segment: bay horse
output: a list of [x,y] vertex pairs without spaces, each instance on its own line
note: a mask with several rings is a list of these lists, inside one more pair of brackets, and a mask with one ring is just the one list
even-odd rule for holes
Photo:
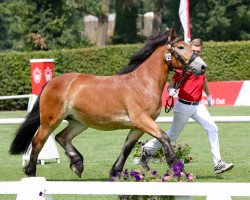
[[176,35],[175,31],[171,29],[162,34],[149,39],[145,46],[132,57],[128,65],[121,70],[118,74],[111,76],[99,76],[77,73],[68,73],[57,77],[48,82],[40,94],[32,110],[27,116],[25,121],[18,129],[9,150],[10,154],[14,155],[25,153],[32,141],[32,149],[29,163],[24,168],[26,176],[36,176],[36,167],[38,155],[50,134],[57,128],[65,118],[68,122],[68,126],[55,136],[56,140],[64,149],[66,154],[70,160],[70,169],[80,178],[84,168],[82,155],[71,143],[72,139],[89,127],[96,129],[103,130],[130,129],[124,145],[118,158],[111,168],[110,175],[115,176],[117,172],[121,172],[126,160],[137,141],[145,132],[156,138],[162,143],[166,156],[166,160],[169,166],[175,165],[179,161],[172,149],[169,138],[157,124],[155,120],[160,114],[162,104],[161,99],[168,74],[170,69],[179,69],[191,71],[197,75],[205,73],[207,66],[205,62],[191,50],[189,46]]

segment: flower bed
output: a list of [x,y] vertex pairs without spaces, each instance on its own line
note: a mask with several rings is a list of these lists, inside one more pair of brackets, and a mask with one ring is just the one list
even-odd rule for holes
[[[180,162],[170,168],[162,175],[158,171],[154,169],[152,170],[148,165],[145,170],[139,168],[134,170],[130,170],[126,169],[120,173],[117,173],[116,176],[110,177],[110,181],[114,181],[137,182],[191,182],[195,180],[195,176],[191,174],[184,171],[184,163],[189,163],[194,159],[190,155],[191,147],[187,144],[172,144],[173,149],[177,156],[182,162]],[[125,200],[175,200],[175,197],[171,196],[154,196],[150,195],[146,196],[126,195],[120,195],[118,199]],[[165,154],[163,148],[160,148],[152,157],[151,162],[161,163],[165,163]],[[132,152],[133,158],[136,159],[136,164],[142,152],[142,148],[145,143],[143,142],[137,142]]]
[[[131,182],[192,182],[195,180],[195,176],[191,174],[184,171],[184,165],[181,161],[166,171],[164,175],[160,175],[157,171],[158,170],[151,170],[149,166],[147,166],[145,170],[137,169],[129,171],[130,170],[126,169],[120,173],[118,173],[114,176],[110,177],[110,181]],[[120,194],[119,199],[126,200],[136,200],[134,199],[149,200],[153,199],[158,200],[172,200],[175,198],[171,196],[145,196],[125,195],[121,195]]]

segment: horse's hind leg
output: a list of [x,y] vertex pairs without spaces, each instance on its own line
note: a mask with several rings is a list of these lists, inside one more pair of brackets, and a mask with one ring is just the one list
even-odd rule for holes
[[118,158],[114,164],[110,172],[111,177],[112,176],[116,176],[117,171],[118,172],[121,172],[123,168],[127,158],[131,152],[134,146],[141,136],[143,135],[144,131],[136,129],[131,129],[126,139],[125,143],[121,152]]
[[47,139],[54,129],[54,128],[47,126],[40,125],[36,134],[32,140],[32,150],[30,156],[30,160],[28,164],[24,169],[26,175],[29,176],[36,176],[36,167],[38,156],[45,143],[47,140]]
[[83,157],[79,151],[73,146],[71,142],[73,138],[79,134],[83,131],[87,129],[88,127],[82,124],[78,121],[72,119],[71,121],[71,119],[67,121],[69,122],[69,123],[67,127],[58,134],[56,136],[56,140],[65,150],[66,155],[70,158],[70,167],[73,172],[80,178],[84,168],[83,161]]

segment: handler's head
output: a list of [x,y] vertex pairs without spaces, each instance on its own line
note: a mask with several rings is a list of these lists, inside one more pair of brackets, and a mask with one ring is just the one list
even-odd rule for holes
[[195,52],[197,55],[202,56],[203,45],[203,41],[199,38],[195,38],[197,39],[192,40],[190,46],[194,53]]

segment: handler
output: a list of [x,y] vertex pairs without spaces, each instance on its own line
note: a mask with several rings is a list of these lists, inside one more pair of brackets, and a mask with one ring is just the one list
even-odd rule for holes
[[[196,76],[192,73],[188,71],[182,82],[182,71],[177,71],[173,77],[172,82],[168,86],[168,90],[169,96],[173,96],[178,92],[175,88],[176,83],[180,83],[180,86],[178,96],[179,98],[174,106],[174,117],[170,129],[166,131],[166,135],[167,134],[171,141],[175,141],[190,118],[191,118],[200,124],[207,133],[210,144],[213,157],[214,166],[214,170],[216,174],[222,173],[229,170],[233,169],[233,163],[227,163],[222,161],[220,153],[218,133],[218,129],[213,119],[205,106],[201,101],[202,97],[202,91],[203,89],[207,96],[208,106],[211,106],[212,102],[212,98],[210,94],[207,82],[206,75],[202,75]],[[161,143],[156,139],[152,139],[144,145],[142,149],[142,153],[140,158],[140,162],[143,167],[147,166],[149,158],[161,147]],[[194,52],[200,56],[202,56],[203,44],[202,40],[196,37],[191,43],[191,47]]]

